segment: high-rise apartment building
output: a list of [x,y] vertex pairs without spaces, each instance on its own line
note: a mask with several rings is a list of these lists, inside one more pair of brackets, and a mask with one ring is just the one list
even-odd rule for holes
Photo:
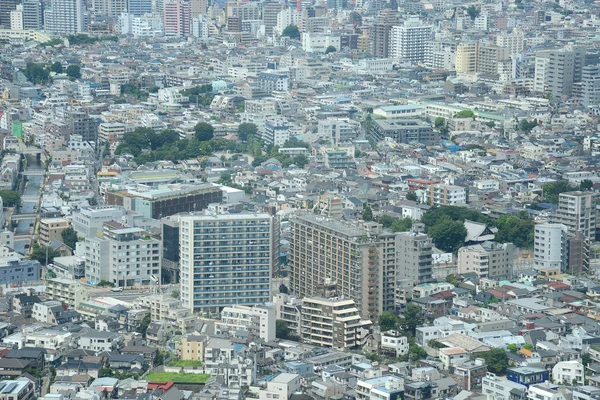
[[257,2],[226,2],[225,5],[226,13],[226,17],[229,18],[235,17],[240,19],[240,21],[251,20],[256,20],[260,19],[260,9]]
[[271,276],[275,259],[280,255],[273,252],[273,242],[275,237],[273,217],[265,213],[243,213],[239,214],[183,215],[180,220],[180,256],[181,280],[181,298],[185,307],[197,312],[218,313],[225,307],[235,305],[253,305],[271,301]]
[[316,297],[303,298],[301,313],[301,336],[303,343],[339,350],[358,348],[365,344],[365,339],[369,336],[372,321],[362,319],[354,300],[336,298],[328,299]]
[[371,28],[369,35],[369,53],[375,57],[380,58],[388,58],[389,54],[390,34],[392,27],[398,25],[398,19],[399,15],[397,10],[381,10],[377,17],[376,23]]
[[498,74],[498,64],[509,59],[509,52],[508,48],[496,46],[484,45],[479,44],[477,52],[477,73],[494,74]]
[[126,7],[128,13],[134,15],[132,16],[139,17],[148,14],[152,13],[152,0],[127,0]]
[[330,281],[336,282],[338,295],[355,301],[363,318],[375,318],[380,312],[393,310],[395,306],[394,293],[397,274],[406,274],[399,267],[398,247],[400,234],[382,231],[381,225],[374,223],[350,224],[337,219],[332,219],[312,214],[304,214],[291,217],[291,233],[288,260],[290,271],[290,285],[295,295],[299,297],[314,296],[319,295],[321,286]]
[[455,68],[457,73],[472,73],[476,72],[477,68],[477,53],[478,43],[461,43],[456,47]]
[[0,29],[11,29],[11,12],[17,9],[17,5],[21,4],[21,0],[2,0],[0,3]]
[[534,232],[534,267],[537,269],[556,269],[560,271],[565,271],[567,266],[568,258],[568,227],[562,224],[548,223],[535,225]]
[[276,27],[277,23],[277,16],[281,10],[285,9],[285,3],[277,1],[268,1],[263,3],[262,10],[262,18],[265,28],[265,34],[268,36],[272,35],[274,27]]
[[561,193],[559,196],[559,202],[557,211],[553,218],[553,222],[564,224],[568,229],[570,233],[581,232],[586,239],[591,240],[595,240],[596,228],[596,210],[597,194],[593,192],[576,191],[572,192]]
[[23,0],[23,29],[28,30],[40,30],[43,26],[43,9],[41,0]]
[[511,33],[504,33],[496,36],[496,45],[500,47],[504,47],[508,49],[508,55],[514,55],[521,54],[524,50],[525,41],[523,31],[514,31]]
[[67,34],[85,32],[86,30],[85,8],[85,4],[84,0],[49,0],[44,11],[44,27],[47,31],[60,34]]
[[142,229],[129,227],[114,221],[104,223],[102,237],[91,237],[85,239],[86,281],[96,284],[102,281],[108,281],[119,287],[148,286],[155,278],[160,280],[161,272],[162,248],[161,241],[151,237]]
[[191,33],[191,11],[189,3],[183,0],[172,0],[164,3],[163,16],[164,32],[166,36],[189,36]]
[[413,285],[432,282],[432,255],[433,243],[427,234],[412,231],[410,232],[397,233],[397,244],[396,248],[398,264],[398,271],[397,278],[405,282],[409,282]]
[[584,67],[582,71],[582,86],[581,101],[582,105],[587,106],[596,106],[600,105],[600,64],[590,65]]
[[22,30],[23,28],[23,6],[24,5],[21,4],[17,5],[16,9],[10,12],[10,29],[13,30]]
[[127,8],[127,0],[92,0],[92,7],[93,11],[96,16],[108,16],[113,17],[120,16]]
[[208,0],[190,0],[191,17],[193,18],[197,18],[201,15],[206,15],[208,10]]
[[433,26],[422,24],[419,18],[410,18],[401,26],[393,26],[390,31],[389,44],[389,57],[404,62],[409,62],[414,64],[425,61],[425,52],[427,42],[432,39]]

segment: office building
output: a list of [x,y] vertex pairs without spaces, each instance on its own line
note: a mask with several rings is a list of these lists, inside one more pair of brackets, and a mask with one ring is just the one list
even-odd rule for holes
[[548,54],[548,63],[545,75],[545,79],[547,87],[547,92],[551,93],[551,95],[558,98],[564,95],[570,95],[572,91],[574,81],[575,59],[575,55],[571,52],[567,51],[564,49],[549,51]]
[[26,260],[22,259],[22,256],[12,253],[16,255],[0,258],[0,285],[7,285],[16,284],[23,285],[29,282],[38,281],[41,277],[41,266],[39,262],[34,260]]
[[234,1],[225,3],[225,9],[227,18],[235,17],[240,19],[240,21],[251,20],[260,20],[260,11],[259,4],[255,2],[240,2]]
[[58,34],[73,34],[87,31],[85,15],[85,4],[84,0],[48,0],[44,13],[44,27],[47,31]]
[[41,0],[24,0],[22,4],[23,6],[23,29],[28,30],[38,30],[42,29],[43,25],[43,9]]
[[162,252],[162,244],[160,240],[151,237],[142,229],[129,227],[114,221],[110,221],[103,224],[102,237],[86,237],[85,244],[86,280],[93,285],[103,281],[111,282],[118,287],[148,286],[159,281],[161,274]]
[[390,31],[389,46],[389,57],[404,62],[408,62],[412,64],[417,64],[425,61],[425,51],[427,42],[431,39],[433,28],[431,25],[425,25],[417,18],[412,17],[405,21],[402,26],[393,26]]
[[273,218],[267,213],[243,213],[239,214],[183,215],[180,220],[180,257],[181,279],[181,298],[184,306],[194,312],[219,313],[224,307],[236,305],[256,305],[271,301],[271,276],[277,255],[272,251],[275,235]]
[[72,225],[78,236],[81,236],[85,238],[98,237],[102,235],[103,223],[110,221],[122,221],[127,212],[123,207],[117,206],[90,206],[80,208],[79,211],[73,213],[72,218]]
[[326,282],[331,281],[336,282],[338,295],[355,301],[362,318],[374,318],[382,312],[394,310],[395,304],[394,296],[396,275],[400,270],[397,255],[401,234],[382,231],[381,225],[374,223],[350,224],[337,219],[332,219],[312,214],[303,214],[290,217],[291,228],[290,245],[288,257],[290,272],[290,283],[292,291],[297,297],[322,296],[321,289]]
[[431,125],[417,119],[394,119],[392,120],[373,120],[370,128],[368,132],[369,137],[376,142],[380,142],[389,137],[398,143],[410,143],[433,144],[437,142],[438,138],[438,134],[432,130]]
[[166,36],[187,36],[191,35],[191,11],[189,3],[183,0],[171,0],[164,3],[163,16],[164,32]]
[[301,311],[301,336],[302,342],[321,347],[343,350],[358,348],[362,348],[370,332],[372,321],[362,319],[354,301],[350,299],[307,297],[303,299]]
[[566,225],[570,233],[581,232],[586,239],[595,240],[596,226],[596,208],[597,194],[593,192],[574,191],[560,194],[558,208],[556,214],[552,217],[552,221]]
[[509,52],[508,48],[503,47],[479,44],[477,51],[477,73],[492,74],[498,74],[498,66],[500,63],[509,59]]
[[600,106],[600,65],[596,64],[597,65],[589,65],[584,67],[582,71],[582,86],[581,101],[582,105],[587,106]]
[[501,244],[493,242],[483,242],[485,243],[462,247],[458,251],[458,261],[457,270],[458,274],[473,272],[477,273],[480,278],[487,278],[499,280],[512,277],[514,253],[514,245],[510,243]]
[[139,17],[152,13],[152,0],[127,0],[126,7],[128,13],[136,17]]
[[500,47],[504,47],[508,49],[508,54],[511,56],[520,54],[524,51],[525,41],[523,32],[515,30],[511,33],[504,33],[497,35],[495,40],[495,44]]
[[535,226],[534,233],[534,267],[537,269],[555,269],[559,271],[565,271],[567,266],[568,258],[568,229],[566,225],[555,223],[543,223]]
[[110,205],[121,206],[128,210],[137,212],[148,218],[158,219],[179,213],[192,212],[199,212],[207,208],[210,203],[221,203],[223,200],[223,192],[220,186],[208,183],[206,184],[174,184],[164,188],[147,190],[147,187],[140,186],[139,188],[125,188],[124,190],[107,192],[105,195],[105,204]]
[[127,0],[92,0],[92,9],[95,16],[105,16],[116,17],[120,15],[127,10]]
[[392,27],[398,25],[399,13],[395,10],[386,9],[379,12],[376,22],[371,28],[369,32],[369,53],[376,58],[388,58],[390,55],[389,49],[390,45],[390,39]]

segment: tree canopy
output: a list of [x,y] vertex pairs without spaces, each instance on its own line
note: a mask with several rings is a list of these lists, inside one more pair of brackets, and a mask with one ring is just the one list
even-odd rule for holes
[[459,112],[454,115],[454,118],[470,118],[475,119],[476,117],[475,113],[471,110],[470,109],[466,109]]
[[447,252],[456,252],[459,248],[463,246],[467,233],[466,229],[463,222],[453,220],[448,217],[441,218],[437,224],[429,228],[427,232],[436,246],[440,249]]
[[563,193],[575,190],[575,188],[571,186],[569,182],[565,180],[560,180],[552,183],[544,184],[542,188],[543,192],[544,201],[548,203],[554,204],[558,204],[560,194]]
[[59,74],[63,72],[63,67],[61,63],[59,62],[55,62],[51,65],[50,70],[50,71]]
[[298,28],[296,25],[290,24],[292,25],[288,25],[284,30],[283,29],[282,36],[287,36],[291,38],[292,39],[300,39],[300,33]]
[[529,132],[538,125],[538,123],[537,119],[532,119],[534,120],[530,121],[524,119],[520,121],[518,126],[520,131]]
[[414,201],[418,202],[418,198],[417,194],[413,191],[408,191],[406,195],[406,200]]
[[499,217],[496,223],[498,230],[495,235],[495,241],[502,243],[513,243],[516,247],[532,249],[533,248],[534,240],[534,221],[528,216],[526,212],[522,212],[515,216],[503,216]]
[[81,71],[80,66],[76,65],[69,65],[66,70],[67,75],[72,78],[77,79],[81,78]]
[[35,85],[45,85],[49,80],[49,71],[44,64],[39,63],[27,62],[25,70],[22,70],[28,81]]
[[399,322],[399,317],[390,311],[386,311],[379,315],[378,320],[381,332],[384,332],[392,329],[396,329]]
[[4,208],[5,207],[12,207],[21,203],[21,197],[18,192],[11,190],[0,190],[0,198],[2,198]]
[[361,215],[363,220],[366,221],[372,221],[373,219],[373,213],[371,207],[366,203],[363,204],[363,209]]
[[65,229],[61,232],[61,236],[63,240],[63,244],[64,243],[68,246],[73,249],[75,249],[78,238],[76,231],[71,227]]
[[39,245],[40,243],[34,242],[32,246],[32,250],[29,256],[29,260],[37,260],[42,265],[46,266],[46,259],[48,262],[48,264],[52,263],[55,257],[59,257],[61,253],[57,250],[54,250],[48,247]]
[[332,53],[337,51],[337,49],[333,46],[331,45],[326,48],[325,53],[326,54]]
[[194,127],[195,133],[195,138],[200,142],[204,142],[213,139],[214,135],[214,127],[211,125],[205,122],[200,122]]
[[258,128],[255,124],[251,123],[243,123],[238,126],[237,133],[237,135],[240,140],[245,142],[248,138],[252,136],[256,136],[258,132]]
[[508,356],[505,350],[500,348],[496,348],[485,352],[479,352],[474,354],[474,357],[481,358],[485,360],[488,367],[488,371],[498,375],[504,375],[508,366]]
[[399,218],[394,221],[391,225],[390,227],[393,232],[407,232],[411,230],[413,222],[411,218],[409,217],[405,217],[403,218]]

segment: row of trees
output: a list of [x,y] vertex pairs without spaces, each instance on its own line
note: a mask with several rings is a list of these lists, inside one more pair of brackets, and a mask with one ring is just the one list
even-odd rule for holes
[[588,179],[582,181],[579,185],[573,185],[565,180],[561,180],[543,185],[542,189],[544,201],[548,203],[554,204],[558,204],[560,194],[571,191],[578,190],[584,191],[589,190],[593,188],[593,182]]
[[21,197],[18,192],[11,190],[0,190],[0,198],[2,198],[4,208],[5,207],[11,207],[19,205],[21,201]]

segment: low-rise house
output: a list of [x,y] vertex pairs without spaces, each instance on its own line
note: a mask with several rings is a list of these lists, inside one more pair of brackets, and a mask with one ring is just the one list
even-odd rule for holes
[[579,361],[573,360],[571,361],[562,361],[557,363],[552,369],[552,378],[554,383],[566,385],[584,385],[585,370],[584,365]]
[[121,345],[121,335],[114,332],[108,332],[98,331],[94,329],[89,329],[79,334],[79,348],[86,350],[90,350],[98,352],[111,352],[119,349]]

